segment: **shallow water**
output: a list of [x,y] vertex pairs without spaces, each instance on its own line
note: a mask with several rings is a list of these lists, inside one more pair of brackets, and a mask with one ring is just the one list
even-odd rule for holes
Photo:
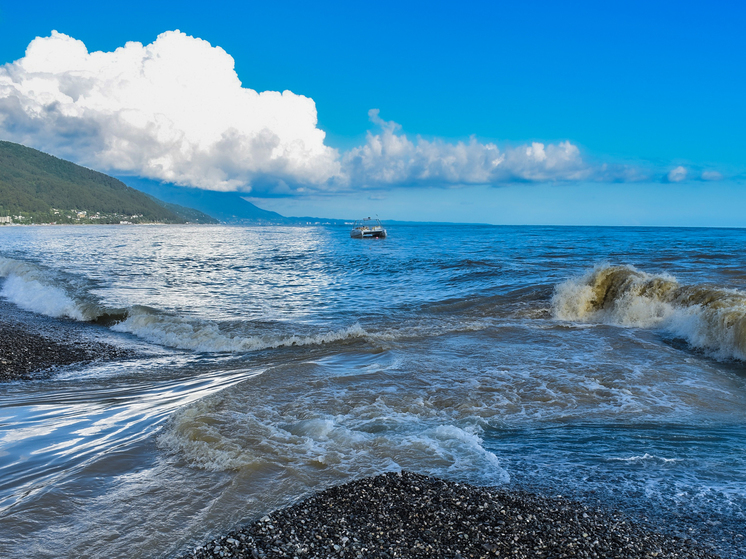
[[42,328],[74,329],[82,336],[137,349],[141,357],[122,362],[64,368],[49,380],[2,385],[0,413],[0,556],[25,553],[40,557],[156,557],[184,552],[196,542],[324,487],[369,474],[403,469],[486,485],[508,484],[609,504],[670,531],[716,545],[725,556],[740,557],[746,544],[739,536],[746,517],[746,230],[394,225],[385,240],[355,240],[341,227],[105,226],[69,227],[8,227],[0,229],[0,288],[19,321],[47,315]]

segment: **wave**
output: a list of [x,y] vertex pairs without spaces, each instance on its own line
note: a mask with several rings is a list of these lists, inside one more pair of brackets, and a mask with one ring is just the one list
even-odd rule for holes
[[90,322],[110,326],[112,330],[131,334],[148,341],[170,347],[201,352],[240,352],[282,347],[324,344],[368,336],[367,332],[358,324],[334,331],[305,335],[274,333],[259,335],[244,335],[222,331],[219,323],[173,315],[151,308],[137,305],[124,309],[114,309],[103,306],[90,292],[90,285],[82,278],[46,268],[29,262],[0,257],[0,277],[5,278],[0,294],[19,307],[32,312],[56,318],[67,318],[83,322]]
[[211,353],[224,352],[239,353],[284,347],[319,345],[360,340],[376,343],[386,343],[404,338],[441,335],[454,331],[480,330],[486,326],[483,320],[439,320],[422,324],[410,321],[386,328],[367,331],[359,323],[337,328],[321,328],[309,324],[291,329],[285,324],[259,324],[249,321],[224,323],[176,314],[145,306],[135,305],[124,308],[109,308],[90,292],[95,283],[84,277],[65,273],[28,262],[0,257],[0,278],[5,278],[0,294],[23,309],[55,318],[68,318],[85,322],[93,322],[110,328],[115,331],[130,334],[150,342],[173,348]]
[[283,347],[317,345],[366,337],[368,333],[358,324],[338,330],[308,335],[268,333],[260,335],[246,335],[224,331],[217,322],[183,317],[168,314],[146,307],[136,306],[129,309],[127,319],[112,326],[112,330],[134,334],[138,337],[152,342],[171,347],[201,352],[244,352]]
[[349,342],[359,340],[375,344],[383,344],[409,338],[438,336],[459,331],[475,331],[485,329],[487,322],[479,320],[462,320],[401,324],[393,328],[367,330],[357,323],[344,327],[322,331],[312,325],[303,325],[304,329],[314,328],[312,333],[289,333],[286,325],[260,325],[250,322],[221,324],[216,322],[170,314],[142,306],[134,306],[128,310],[126,319],[112,326],[113,330],[132,334],[140,338],[165,346],[201,352],[227,352],[236,353],[295,346],[307,346]]
[[114,309],[103,306],[90,292],[90,287],[83,278],[50,269],[28,262],[0,257],[0,277],[5,278],[0,294],[19,307],[32,312],[56,318],[67,318],[83,322],[93,322],[111,327],[114,331],[129,333],[148,341],[175,348],[204,352],[240,352],[299,345],[314,345],[364,337],[368,334],[358,324],[336,331],[304,335],[270,333],[262,335],[249,335],[233,334],[222,331],[218,323],[204,320],[186,318],[138,305],[125,309]]
[[265,472],[279,467],[300,476],[309,471],[314,480],[321,471],[333,472],[335,477],[374,473],[418,467],[437,475],[488,476],[491,480],[506,483],[510,478],[497,456],[485,448],[478,426],[465,424],[462,420],[431,417],[427,409],[393,396],[364,398],[342,410],[329,410],[321,401],[309,409],[307,396],[299,396],[292,402],[284,401],[285,389],[277,397],[274,392],[258,399],[250,386],[244,385],[245,392],[222,393],[204,398],[173,413],[157,440],[159,448],[182,456],[193,466],[212,471],[242,471]]
[[96,298],[91,293],[72,278],[63,278],[64,274],[27,262],[8,258],[0,257],[0,277],[5,278],[0,294],[8,300],[23,309],[55,318],[68,318],[80,321],[112,321],[124,315],[122,309],[109,309],[102,307]]
[[556,287],[552,300],[553,315],[556,319],[583,322],[598,322],[629,327],[650,328],[661,328],[677,336],[683,337],[692,346],[706,351],[718,358],[733,358],[746,361],[746,293],[738,290],[701,285],[683,286],[672,276],[665,274],[649,274],[628,265],[615,266],[604,264],[595,267],[579,277],[570,279]]

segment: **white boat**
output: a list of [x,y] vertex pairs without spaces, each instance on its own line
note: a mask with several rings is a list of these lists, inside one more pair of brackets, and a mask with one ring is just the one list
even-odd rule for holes
[[369,217],[355,222],[350,234],[352,238],[386,238],[386,231],[379,220]]

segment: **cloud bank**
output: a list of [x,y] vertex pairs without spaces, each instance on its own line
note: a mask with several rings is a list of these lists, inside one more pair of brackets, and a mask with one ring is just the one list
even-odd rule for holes
[[[439,139],[408,138],[396,123],[382,120],[376,108],[368,113],[376,131],[368,131],[365,144],[342,153],[325,144],[325,133],[317,127],[317,112],[314,100],[292,92],[256,91],[243,87],[235,71],[233,58],[221,48],[175,30],[161,34],[148,46],[132,41],[112,52],[89,52],[84,43],[59,32],[32,40],[23,58],[0,68],[0,138],[22,143],[103,171],[135,175],[180,185],[213,190],[251,192],[254,197],[412,186],[450,186],[528,182],[576,181],[623,182],[649,179],[651,175],[633,167],[601,165],[586,162],[577,146],[567,141],[554,144],[534,143],[503,148],[471,138],[468,142],[450,142]],[[663,179],[673,182],[686,179],[686,169],[676,168]]]
[[548,145],[539,142],[510,148],[502,151],[494,143],[481,143],[473,138],[468,142],[449,143],[439,139],[431,141],[418,137],[413,141],[398,132],[400,127],[397,123],[382,121],[376,108],[369,111],[370,120],[382,130],[378,135],[368,131],[366,145],[351,150],[342,157],[343,168],[350,183],[364,186],[413,185],[501,184],[515,182],[592,181],[638,180],[642,177],[633,169],[625,167],[593,166],[584,161],[578,147],[567,141]]

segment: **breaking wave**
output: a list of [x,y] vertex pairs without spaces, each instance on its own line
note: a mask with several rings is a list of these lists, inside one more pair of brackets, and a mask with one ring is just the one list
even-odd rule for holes
[[67,318],[85,322],[93,322],[110,327],[115,331],[130,334],[147,341],[172,348],[202,352],[247,352],[284,347],[320,345],[362,339],[376,343],[384,343],[407,337],[436,336],[455,331],[481,330],[487,326],[484,320],[439,320],[434,322],[398,324],[391,328],[367,331],[358,323],[343,327],[321,328],[305,325],[297,332],[290,331],[285,325],[257,325],[250,321],[225,323],[186,316],[140,305],[133,305],[126,308],[108,308],[91,291],[95,284],[85,277],[54,270],[28,262],[0,257],[0,278],[5,278],[0,294],[22,309],[56,318]]
[[557,286],[552,301],[553,314],[556,319],[583,322],[597,322],[639,328],[661,328],[688,341],[692,346],[706,351],[718,358],[734,358],[746,361],[746,293],[736,290],[701,285],[683,286],[672,276],[665,274],[649,274],[627,265],[622,266],[598,265],[580,277],[571,279]]
[[80,321],[100,321],[120,315],[124,311],[103,308],[95,298],[85,289],[78,286],[73,278],[61,278],[62,274],[28,262],[0,257],[0,277],[5,278],[0,293],[9,301],[26,310],[56,318],[68,318]]
[[283,347],[315,345],[366,337],[367,333],[358,323],[343,329],[310,335],[289,335],[270,332],[262,335],[245,335],[223,331],[216,322],[170,315],[146,307],[136,306],[129,310],[127,319],[113,326],[113,330],[132,334],[148,341],[171,347],[201,352],[244,352]]
[[321,344],[365,337],[367,332],[358,324],[339,330],[307,335],[269,333],[262,335],[244,335],[222,331],[218,323],[204,320],[180,317],[142,306],[134,306],[127,309],[113,309],[103,306],[91,293],[83,278],[68,275],[27,262],[0,257],[0,278],[5,278],[0,294],[9,301],[26,310],[56,318],[67,318],[83,322],[95,322],[110,326],[113,330],[132,334],[148,341],[175,348],[204,352],[230,352],[253,351],[272,348]]

